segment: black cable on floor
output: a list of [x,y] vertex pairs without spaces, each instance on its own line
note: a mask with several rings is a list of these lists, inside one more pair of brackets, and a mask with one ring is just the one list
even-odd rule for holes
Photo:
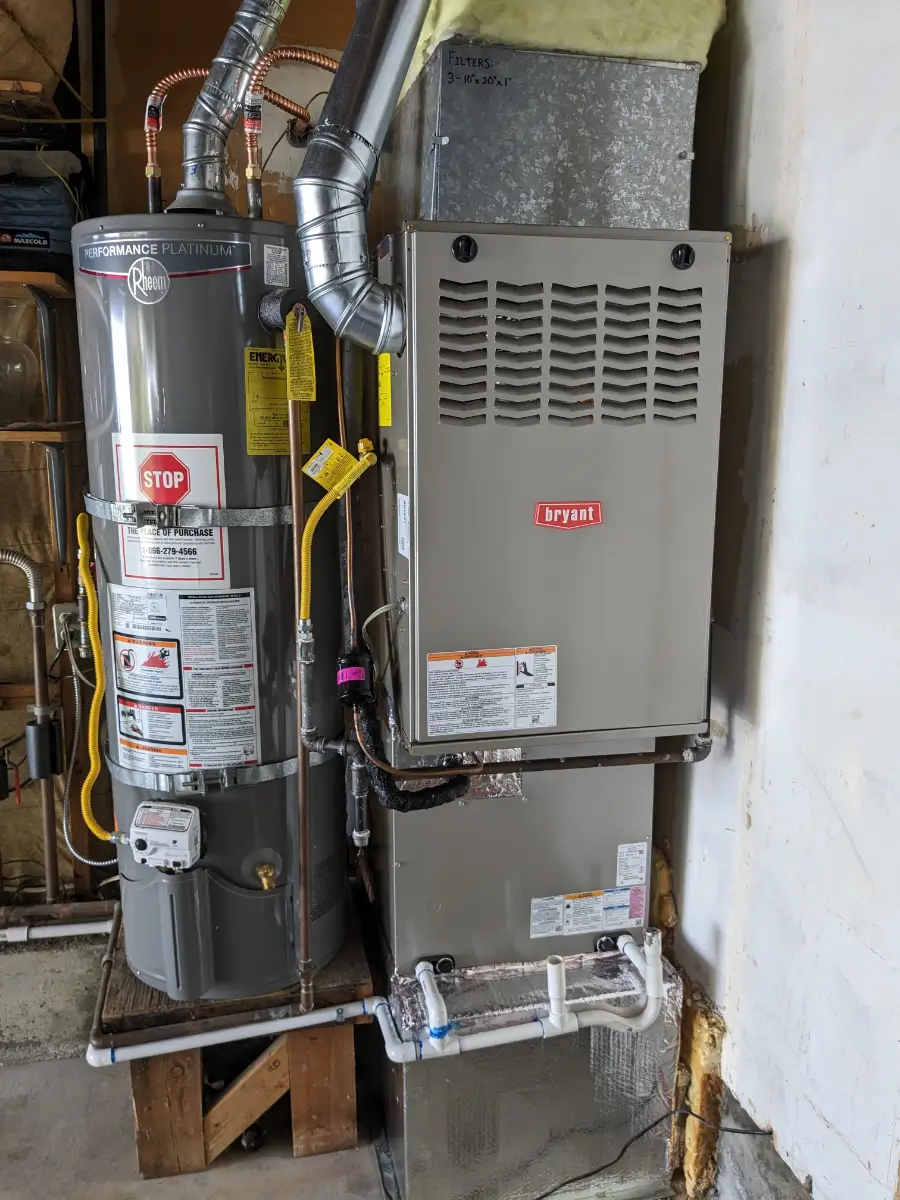
[[771,1131],[717,1125],[694,1113],[691,1109],[683,1107],[668,1111],[640,1130],[625,1142],[618,1154],[608,1162],[581,1174],[568,1178],[546,1191],[534,1196],[531,1200],[547,1200],[564,1189],[577,1183],[586,1181],[610,1169],[621,1161],[631,1146],[660,1125],[679,1116],[691,1117],[719,1134],[729,1134],[771,1137]]

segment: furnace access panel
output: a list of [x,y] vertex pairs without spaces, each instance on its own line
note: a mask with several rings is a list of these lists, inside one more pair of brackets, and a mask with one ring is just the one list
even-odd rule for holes
[[408,344],[403,353],[379,362],[379,438],[389,599],[406,603],[394,621],[392,679],[402,731],[412,749],[544,745],[703,731],[706,727],[710,596],[729,244],[727,234],[417,223],[406,228],[381,262],[381,278],[403,285],[407,300]]

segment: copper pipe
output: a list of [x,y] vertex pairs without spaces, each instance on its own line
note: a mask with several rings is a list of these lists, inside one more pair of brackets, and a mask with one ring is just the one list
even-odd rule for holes
[[[188,68],[171,73],[159,80],[150,93],[146,102],[144,132],[147,156],[145,172],[149,180],[161,180],[161,172],[158,161],[158,136],[162,128],[162,108],[168,92],[179,83],[195,79],[205,79],[209,72],[209,68]],[[262,88],[262,94],[265,100],[292,116],[310,122],[312,116],[307,108],[267,88]],[[161,183],[150,183],[151,211],[161,211]]]
[[[262,94],[264,98],[268,98],[266,90],[261,86],[269,70],[281,62],[290,61],[303,62],[333,73],[337,71],[340,62],[328,56],[300,47],[282,46],[270,51],[260,59],[250,79],[246,94],[247,98]],[[247,162],[246,174],[248,185],[248,212],[250,216],[261,215],[253,210],[261,204],[261,197],[257,189],[252,186],[254,181],[261,178],[259,147],[260,122],[248,122],[245,110],[244,123],[244,133]],[[308,111],[304,110],[306,122],[312,122]]]
[[115,915],[116,901],[77,901],[69,903],[29,905],[10,905],[0,907],[0,929],[36,923],[51,924],[56,921],[65,921],[95,919],[108,919]]
[[696,735],[691,746],[677,751],[652,751],[557,758],[533,759],[454,766],[450,768],[427,767],[417,768],[395,768],[378,757],[366,743],[356,710],[354,708],[354,727],[358,744],[366,758],[375,766],[393,776],[404,779],[431,779],[455,776],[466,776],[470,777],[497,774],[640,765],[682,765],[700,762],[707,758],[711,750],[711,739],[706,735]]
[[[341,502],[344,509],[346,536],[346,585],[348,597],[349,627],[349,645],[347,649],[352,652],[357,648],[357,623],[354,588],[354,556],[351,499],[349,494],[345,492]],[[343,382],[341,359],[341,339],[336,337],[335,342],[337,396],[340,446],[347,450],[347,433],[344,409]]]
[[103,1014],[122,923],[122,910],[120,902],[116,902],[113,916],[112,925],[104,955],[101,964],[101,979],[93,1015],[90,1034],[90,1040],[93,1044],[96,1039],[102,1036],[102,1022]]
[[[312,853],[308,752],[304,743],[299,683],[301,671],[299,623],[295,631],[297,641],[297,682],[296,713],[298,769],[296,778],[299,837],[299,867],[300,871],[299,906],[300,1012],[310,1012],[314,1003],[312,943],[311,899]],[[301,543],[305,521],[303,475],[302,422],[299,402],[289,401],[288,406],[289,418],[290,480],[293,517],[292,532],[292,548],[295,618],[299,615],[301,592]]]

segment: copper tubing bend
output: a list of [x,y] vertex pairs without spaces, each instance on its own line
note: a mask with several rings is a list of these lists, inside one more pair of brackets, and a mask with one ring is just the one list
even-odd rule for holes
[[[159,177],[161,173],[158,161],[158,136],[162,126],[162,108],[168,92],[177,84],[194,79],[205,79],[210,68],[191,68],[172,72],[158,81],[148,97],[145,112],[144,132],[147,156],[146,173],[149,177]],[[292,116],[309,122],[311,118],[308,108],[264,87],[262,93],[264,99]]]
[[[269,70],[281,62],[292,61],[303,62],[333,73],[337,71],[340,62],[330,57],[301,47],[284,46],[275,48],[261,58],[252,75],[247,89],[245,105],[254,103],[252,97],[260,95],[269,100],[271,94],[261,86]],[[244,131],[247,160],[247,179],[259,178],[260,157],[259,152],[259,122],[252,120],[248,122],[245,109]],[[308,110],[304,109],[302,114],[309,123],[311,119]]]

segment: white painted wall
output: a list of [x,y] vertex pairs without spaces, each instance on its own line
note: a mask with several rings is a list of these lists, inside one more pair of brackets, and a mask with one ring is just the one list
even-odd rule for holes
[[723,727],[712,760],[684,778],[682,796],[663,798],[660,826],[671,842],[680,892],[682,962],[722,1006],[729,1030],[725,1053],[725,1080],[758,1123],[774,1127],[779,1151],[820,1200],[897,1200],[900,1133],[900,941],[895,883],[900,842],[900,382],[900,237],[896,229],[900,185],[900,5],[890,0],[733,0],[737,6],[726,212],[728,224],[753,227],[756,250],[733,266],[725,420],[739,427],[743,400],[751,404],[742,478],[726,469],[722,531],[741,538],[740,570],[714,639],[715,720]]

